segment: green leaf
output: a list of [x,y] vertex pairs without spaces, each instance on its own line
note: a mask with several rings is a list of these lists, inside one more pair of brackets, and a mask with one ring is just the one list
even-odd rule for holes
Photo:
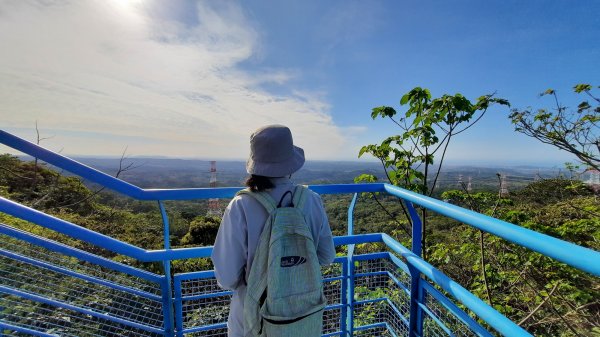
[[354,178],[354,183],[358,183],[363,182],[372,183],[377,181],[378,180],[376,176],[369,174],[362,174]]
[[578,105],[578,112],[582,113],[581,112],[583,111],[591,108],[590,104],[586,101],[582,102]]
[[400,104],[403,105],[407,104],[409,100],[409,94],[404,94],[406,95],[403,95],[400,101]]
[[548,95],[552,95],[555,94],[555,90],[551,89],[547,89],[547,90],[540,94],[540,96]]
[[573,88],[576,93],[580,93],[586,91],[590,91],[592,90],[592,86],[589,84],[578,84],[573,87]]
[[371,114],[372,119],[374,119],[379,116],[382,117],[390,117],[394,116],[397,112],[391,107],[385,106],[381,106],[379,107],[373,108]]

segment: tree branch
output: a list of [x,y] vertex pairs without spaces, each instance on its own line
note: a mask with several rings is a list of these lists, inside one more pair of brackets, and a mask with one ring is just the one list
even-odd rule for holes
[[537,312],[541,309],[544,304],[549,300],[558,287],[560,283],[556,283],[552,289],[548,294],[548,296],[541,301],[529,314],[516,324],[520,326],[522,325],[528,320]]

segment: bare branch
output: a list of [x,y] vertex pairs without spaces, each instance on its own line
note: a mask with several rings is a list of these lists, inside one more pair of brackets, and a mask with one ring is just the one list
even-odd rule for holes
[[[411,237],[411,233],[409,229],[408,229],[396,219],[386,207],[380,202],[375,194],[376,193],[371,193],[374,199],[380,207],[398,226],[399,227],[403,229],[406,234],[410,237]],[[407,219],[408,219],[411,219],[410,218],[406,212]],[[401,208],[405,209],[403,204]],[[409,224],[412,222],[409,220]]]
[[454,135],[457,135],[465,131],[470,128],[474,125],[484,116],[487,111],[487,109],[485,109],[477,119],[461,130],[454,133]]
[[2,166],[0,166],[0,169],[21,179],[30,180],[34,179],[35,178],[23,176],[18,174],[7,168]]
[[548,296],[541,301],[529,314],[520,321],[517,323],[520,327],[522,325],[528,320],[537,312],[541,309],[544,304],[549,300],[556,290],[560,284],[561,283],[556,283],[548,294]]
[[435,189],[435,186],[439,177],[441,170],[442,165],[445,158],[445,154],[446,154],[450,139],[451,136],[449,136],[444,147],[440,160],[440,162],[437,169],[432,187],[430,191],[429,196],[432,196]]

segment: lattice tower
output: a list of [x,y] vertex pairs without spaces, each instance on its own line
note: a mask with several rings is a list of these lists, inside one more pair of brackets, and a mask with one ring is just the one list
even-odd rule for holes
[[[211,198],[208,202],[208,207],[207,216],[215,216],[222,217],[222,210],[219,203],[219,199],[215,198]],[[210,169],[210,174],[209,187],[213,188],[217,187],[217,176],[216,161],[211,161],[210,164],[211,164]]]
[[468,177],[467,192],[472,192],[472,177],[470,176]]
[[509,193],[508,188],[508,183],[507,176],[503,174],[502,176],[501,174],[500,192],[499,191],[500,196],[508,196]]
[[459,174],[457,183],[457,187],[460,189],[462,189],[463,179],[463,175],[461,174]]

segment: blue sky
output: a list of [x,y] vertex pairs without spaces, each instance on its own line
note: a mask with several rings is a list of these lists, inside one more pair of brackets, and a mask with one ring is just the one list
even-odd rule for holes
[[[4,129],[31,140],[36,119],[45,135],[55,136],[43,145],[70,154],[119,155],[126,145],[131,155],[147,155],[206,158],[244,158],[248,152],[247,138],[254,128],[271,122],[290,125],[298,145],[304,147],[309,159],[354,160],[362,144],[374,143],[397,131],[389,121],[372,121],[370,108],[381,105],[397,106],[401,95],[415,86],[429,87],[434,96],[459,92],[472,99],[491,92],[508,99],[515,108],[551,106],[551,101],[536,95],[548,88],[558,89],[562,103],[572,107],[579,102],[570,89],[576,83],[600,84],[600,1],[242,1],[236,2],[192,1],[114,0],[105,2],[49,2],[5,1],[0,4],[0,42],[6,52],[0,54],[0,114]],[[514,132],[507,117],[508,108],[492,108],[477,126],[456,138],[450,146],[449,160],[456,163],[561,163],[573,159],[568,155]]]

